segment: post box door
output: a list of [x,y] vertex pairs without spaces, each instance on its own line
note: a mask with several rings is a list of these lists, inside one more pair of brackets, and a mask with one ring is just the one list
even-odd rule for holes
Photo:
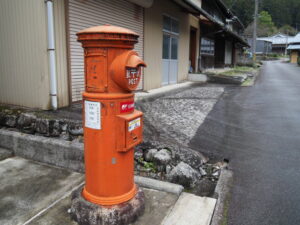
[[119,137],[117,140],[117,151],[121,152],[125,152],[131,149],[135,146],[141,143],[143,139],[142,137],[143,123],[143,113],[137,110],[134,110],[134,112],[129,114],[119,115],[118,116],[118,124],[119,124],[121,128],[119,131]]
[[85,79],[86,85],[86,90],[90,92],[104,92],[106,87],[107,87],[107,55],[106,50],[100,49],[95,50],[93,49],[88,49],[90,50],[86,50],[86,55],[85,59],[86,71]]

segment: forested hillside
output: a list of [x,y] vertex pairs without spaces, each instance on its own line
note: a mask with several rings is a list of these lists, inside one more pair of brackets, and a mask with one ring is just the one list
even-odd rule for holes
[[[259,0],[259,12],[263,11],[267,11],[271,16],[275,26],[279,29],[285,25],[288,25],[300,31],[300,0]],[[254,0],[223,0],[224,3],[230,8],[233,13],[239,17],[246,27],[253,21],[254,5]]]

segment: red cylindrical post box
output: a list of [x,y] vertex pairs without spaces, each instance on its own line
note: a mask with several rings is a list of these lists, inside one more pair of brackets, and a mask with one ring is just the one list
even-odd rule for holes
[[146,66],[144,62],[133,49],[138,40],[138,35],[130,30],[118,27],[107,25],[103,25],[83,30],[77,33],[78,41],[82,43],[84,50],[85,86],[85,91],[83,95],[84,147],[86,182],[82,194],[85,199],[93,203],[101,205],[113,205],[128,201],[135,196],[137,190],[134,181],[134,146],[142,142],[143,117],[143,113],[134,109],[134,94],[131,92],[136,89],[140,80],[142,67]]

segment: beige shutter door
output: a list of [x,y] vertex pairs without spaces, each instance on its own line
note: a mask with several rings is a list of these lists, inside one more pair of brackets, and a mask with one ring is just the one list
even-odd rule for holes
[[[132,3],[122,0],[69,0],[69,29],[70,51],[70,58],[72,94],[72,102],[77,101],[82,99],[81,93],[84,91],[84,71],[83,50],[80,43],[77,40],[76,32],[89,27],[107,24],[124,27],[134,31],[140,35],[138,44],[136,44],[135,49],[143,59],[143,43],[144,35],[143,37],[144,13],[143,8]],[[143,80],[140,81],[139,89],[142,89],[143,85]]]

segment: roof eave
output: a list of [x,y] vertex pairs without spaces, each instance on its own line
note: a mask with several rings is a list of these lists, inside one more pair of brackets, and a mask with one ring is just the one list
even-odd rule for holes
[[226,32],[230,34],[236,38],[240,42],[245,46],[250,47],[250,45],[240,36],[234,32],[228,29],[225,25],[225,24],[215,19],[208,13],[200,7],[197,5],[191,0],[172,0],[175,2],[191,12],[191,13],[195,14],[202,15],[212,22],[217,25]]

